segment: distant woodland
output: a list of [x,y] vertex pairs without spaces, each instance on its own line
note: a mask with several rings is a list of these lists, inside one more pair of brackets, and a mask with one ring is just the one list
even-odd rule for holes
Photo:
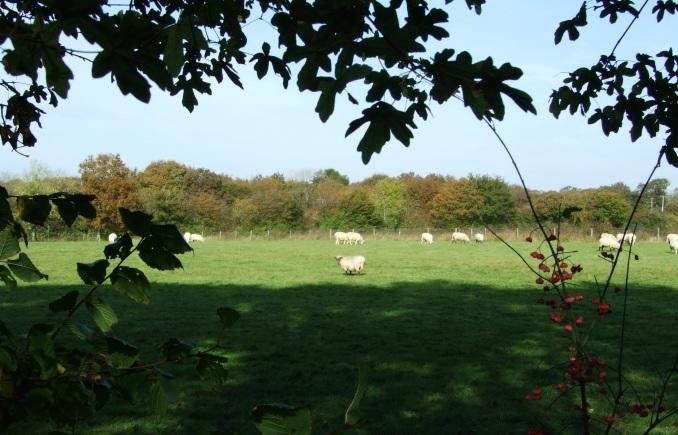
[[[88,157],[79,166],[80,177],[60,176],[44,166],[36,164],[20,177],[0,175],[0,183],[13,195],[24,195],[62,191],[96,194],[97,219],[87,221],[78,221],[72,229],[65,228],[55,211],[45,227],[30,228],[34,232],[122,231],[122,225],[117,210],[121,206],[151,213],[158,223],[176,223],[179,228],[196,232],[290,230],[334,229],[446,229],[469,226],[502,228],[519,225],[529,226],[532,221],[525,194],[519,186],[510,184],[497,177],[472,174],[461,178],[445,175],[404,173],[396,177],[377,174],[355,183],[334,169],[324,169],[289,178],[279,173],[247,179],[238,179],[202,168],[194,168],[175,161],[154,161],[141,171],[130,169],[115,153]],[[561,224],[599,231],[621,229],[641,188],[618,182],[610,185],[584,189],[565,187],[558,191],[530,191],[538,211],[549,224],[555,225],[561,215]],[[648,233],[673,232],[678,228],[678,191],[670,192],[668,179],[654,179],[648,187],[635,222]]]

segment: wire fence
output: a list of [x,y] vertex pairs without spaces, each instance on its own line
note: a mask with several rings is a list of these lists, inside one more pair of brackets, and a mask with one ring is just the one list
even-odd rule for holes
[[[365,241],[373,240],[396,241],[419,241],[423,232],[432,233],[435,241],[450,241],[452,232],[461,232],[466,233],[472,241],[475,234],[481,233],[486,241],[497,240],[486,227],[478,226],[469,226],[445,229],[435,228],[410,228],[386,229],[374,227],[370,228],[312,229],[304,230],[300,229],[286,230],[275,229],[267,230],[253,230],[231,229],[208,232],[195,232],[202,235],[207,240],[234,240],[238,241],[249,240],[335,240],[334,233],[339,230],[345,232],[352,231],[360,233]],[[99,232],[94,230],[82,231],[48,231],[28,232],[28,238],[32,241],[96,241],[107,242],[109,233]],[[585,228],[567,225],[561,227],[559,234],[556,227],[548,227],[547,231],[558,234],[562,241],[577,240],[586,241],[597,240],[602,232],[617,234],[622,232],[623,228]],[[509,241],[523,240],[528,236],[532,236],[535,240],[539,240],[541,235],[535,227],[519,226],[504,226],[491,229],[503,239]],[[636,232],[637,239],[641,241],[664,241],[667,233],[678,233],[678,229],[674,230],[658,227],[652,228],[639,228]]]

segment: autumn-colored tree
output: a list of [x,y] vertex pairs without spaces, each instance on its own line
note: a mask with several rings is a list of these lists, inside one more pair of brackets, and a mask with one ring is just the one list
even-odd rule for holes
[[404,225],[410,227],[427,227],[433,225],[433,220],[431,214],[431,206],[433,198],[438,194],[445,182],[445,177],[438,175],[428,175],[424,177],[411,173],[402,174],[399,178],[405,186],[407,191],[407,206],[404,215]]
[[480,223],[482,205],[484,200],[483,196],[469,179],[448,180],[436,196],[432,199],[432,216],[436,225],[441,228],[449,228],[458,227],[464,225],[471,225]]
[[379,224],[379,220],[375,216],[375,210],[374,205],[369,196],[369,191],[361,186],[351,191],[349,194],[345,196],[340,205],[341,213],[340,221],[344,228],[351,230],[371,227]]
[[96,195],[94,203],[97,210],[97,217],[89,222],[94,228],[109,231],[120,231],[123,226],[118,209],[121,207],[135,209],[140,206],[135,173],[126,166],[118,154],[101,154],[95,157],[90,156],[80,163],[79,168],[84,189],[86,193]]

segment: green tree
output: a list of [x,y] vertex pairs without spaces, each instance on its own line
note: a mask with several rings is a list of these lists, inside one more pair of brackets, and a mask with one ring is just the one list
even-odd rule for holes
[[96,230],[119,231],[124,227],[118,209],[122,207],[139,208],[139,200],[135,173],[126,166],[118,154],[101,154],[95,157],[89,156],[79,165],[83,188],[88,193],[96,196],[94,204],[97,209],[97,216],[89,222]]
[[617,228],[621,227],[626,221],[629,215],[631,208],[627,200],[618,192],[605,189],[598,189],[594,191],[590,201],[591,217],[596,224],[601,224],[610,225]]
[[479,214],[479,218],[482,223],[489,225],[496,225],[513,223],[517,215],[516,206],[512,195],[508,185],[504,180],[499,177],[495,177],[475,175],[470,175],[469,180],[481,194],[483,198],[483,202]]
[[318,184],[322,182],[333,181],[344,186],[349,186],[349,179],[347,176],[340,173],[337,170],[329,168],[329,169],[320,170],[315,172],[313,176],[312,183],[314,184]]
[[358,187],[344,197],[340,204],[341,214],[341,223],[345,226],[347,230],[357,230],[372,227],[378,225],[380,221],[376,218],[374,205],[369,196],[369,192],[364,188]]
[[371,190],[376,216],[381,222],[384,227],[393,229],[399,227],[402,221],[406,205],[406,189],[404,185],[400,180],[387,177],[376,182]]

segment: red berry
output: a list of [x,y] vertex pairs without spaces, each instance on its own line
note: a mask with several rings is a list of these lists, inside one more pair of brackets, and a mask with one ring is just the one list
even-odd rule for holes
[[531,236],[527,236],[525,239],[526,241],[531,243],[533,240]]

